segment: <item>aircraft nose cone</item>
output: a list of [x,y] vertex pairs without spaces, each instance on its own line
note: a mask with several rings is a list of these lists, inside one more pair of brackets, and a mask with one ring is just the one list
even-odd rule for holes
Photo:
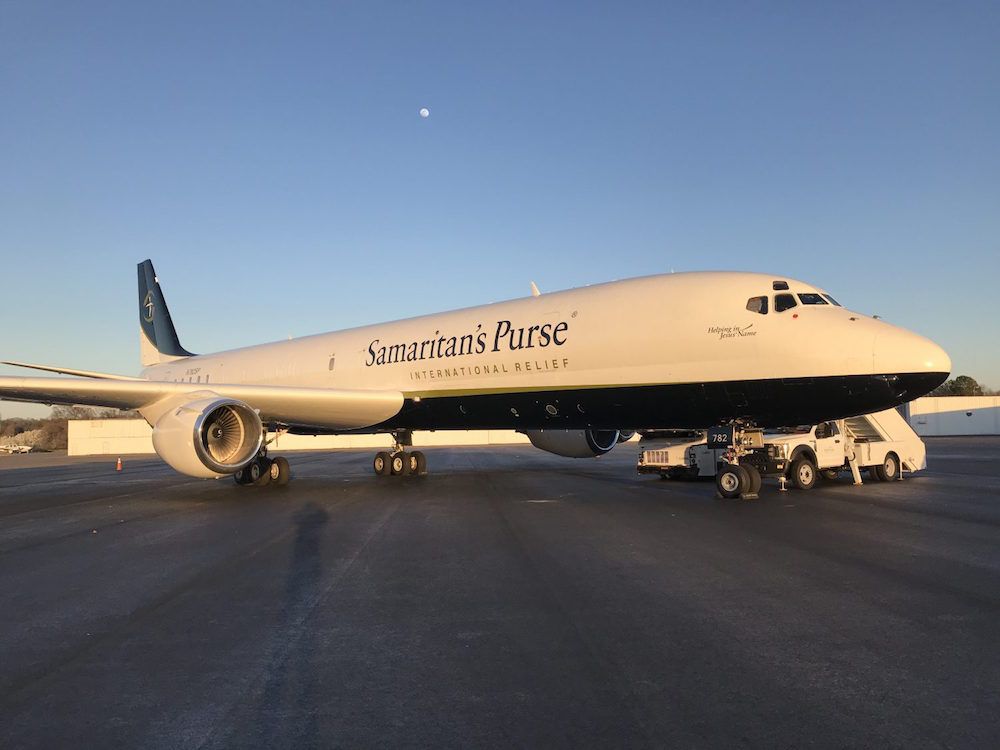
[[932,341],[925,339],[928,345],[927,349],[924,356],[924,363],[928,370],[937,373],[942,373],[946,378],[951,373],[952,367],[951,359],[944,349],[939,346]]
[[951,371],[952,364],[949,356],[939,345],[927,338],[901,328],[894,327],[879,332],[875,338],[873,348],[873,365],[875,374],[896,375],[911,375],[918,376],[922,384],[929,385],[927,392],[946,380]]

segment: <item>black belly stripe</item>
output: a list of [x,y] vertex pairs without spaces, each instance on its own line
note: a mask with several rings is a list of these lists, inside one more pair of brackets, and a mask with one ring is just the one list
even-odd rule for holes
[[583,429],[648,429],[703,428],[739,417],[762,427],[814,424],[894,407],[930,392],[947,378],[948,373],[908,373],[881,375],[861,375],[592,388],[433,396],[406,399],[399,413],[383,423],[357,432],[375,432],[402,429]]

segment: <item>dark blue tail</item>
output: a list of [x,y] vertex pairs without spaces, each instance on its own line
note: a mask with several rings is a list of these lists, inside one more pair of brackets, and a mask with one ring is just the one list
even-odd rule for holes
[[182,347],[180,343],[151,261],[147,259],[138,265],[139,318],[141,333],[142,364],[146,366],[193,355]]

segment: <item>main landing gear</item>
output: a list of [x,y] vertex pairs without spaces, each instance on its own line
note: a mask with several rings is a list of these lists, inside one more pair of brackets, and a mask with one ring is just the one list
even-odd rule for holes
[[261,487],[270,485],[281,486],[287,485],[291,478],[290,466],[287,460],[283,457],[270,458],[265,455],[258,455],[250,464],[236,472],[233,476],[236,484],[241,486],[252,485]]
[[280,456],[272,458],[268,457],[267,443],[264,443],[255,459],[234,474],[233,477],[236,484],[242,486],[252,485],[261,487],[270,485],[279,486],[286,486],[291,479],[290,463],[285,458]]
[[394,434],[394,446],[392,451],[381,451],[376,454],[373,461],[373,471],[378,476],[398,476],[409,475],[422,476],[427,474],[427,465],[425,455],[420,451],[406,451],[405,447],[412,447],[412,436],[408,431]]

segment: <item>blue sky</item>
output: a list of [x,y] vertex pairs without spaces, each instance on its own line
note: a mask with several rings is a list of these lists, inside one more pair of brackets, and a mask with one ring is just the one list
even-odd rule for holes
[[[758,270],[805,279],[825,287],[847,305],[929,335],[948,349],[959,372],[1000,388],[1000,31],[998,3],[259,3],[59,3],[2,1],[0,5],[0,356],[126,373],[138,370],[135,263],[152,256],[186,348],[207,351],[525,295],[530,279],[549,290],[649,273],[702,269]],[[48,412],[1,402],[3,415]]]

